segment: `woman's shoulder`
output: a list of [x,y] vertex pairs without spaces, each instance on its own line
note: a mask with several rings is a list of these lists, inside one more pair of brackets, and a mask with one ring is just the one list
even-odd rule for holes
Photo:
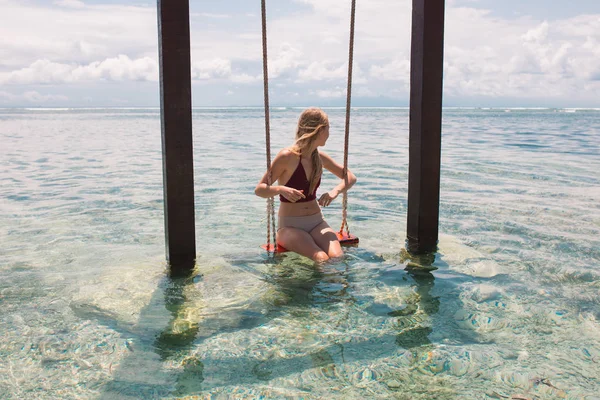
[[332,159],[330,155],[322,150],[318,150],[321,160],[326,159],[326,160],[330,160]]
[[322,151],[319,151],[320,158],[322,163],[325,168],[331,171],[333,169],[341,167],[339,163],[336,161],[328,154]]
[[289,148],[284,148],[278,153],[277,158],[281,159],[282,161],[287,162],[298,159],[298,155],[295,153]]

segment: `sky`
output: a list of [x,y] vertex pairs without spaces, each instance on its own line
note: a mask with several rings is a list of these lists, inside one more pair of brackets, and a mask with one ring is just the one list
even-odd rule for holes
[[[132,0],[0,0],[0,107],[159,107],[159,76],[156,2]],[[444,107],[600,107],[600,0],[551,1],[545,0],[446,0],[444,58]],[[345,106],[350,12],[350,0],[267,0],[270,101],[272,106]],[[263,97],[260,0],[190,0],[190,10],[193,106],[262,106]],[[353,106],[409,106],[411,0],[357,0],[352,101]]]

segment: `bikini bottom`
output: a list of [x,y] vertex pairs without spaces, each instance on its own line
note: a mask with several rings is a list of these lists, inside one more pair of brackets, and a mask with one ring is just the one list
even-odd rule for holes
[[287,227],[291,227],[299,229],[309,233],[320,224],[325,221],[322,212],[319,212],[314,214],[306,216],[279,216],[279,225],[278,230]]

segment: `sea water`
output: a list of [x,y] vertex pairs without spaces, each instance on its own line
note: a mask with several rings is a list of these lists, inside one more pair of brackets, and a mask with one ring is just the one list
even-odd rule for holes
[[[357,108],[352,110],[349,164],[359,181],[349,193],[349,230],[360,238],[360,246],[347,249],[343,260],[320,266],[292,253],[272,259],[259,246],[267,241],[267,203],[252,192],[266,168],[264,114],[260,108],[218,108],[193,110],[197,270],[189,279],[169,279],[165,263],[160,118],[159,109],[0,109],[0,399],[76,399],[267,398],[342,399],[386,398],[413,399],[537,398],[599,399],[600,383],[600,109],[444,109],[443,128],[439,250],[432,265],[405,256],[409,109]],[[300,108],[274,108],[271,114],[271,140],[274,151],[291,144]],[[324,150],[342,163],[344,139],[344,109],[326,109],[331,119],[331,136]],[[323,213],[336,230],[342,221],[339,198]],[[335,187],[337,179],[326,173],[320,191]]]

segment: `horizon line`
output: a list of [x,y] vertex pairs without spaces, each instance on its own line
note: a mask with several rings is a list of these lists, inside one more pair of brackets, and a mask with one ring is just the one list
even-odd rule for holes
[[[102,106],[90,107],[68,106],[10,106],[6,107],[0,107],[0,110],[97,110],[104,109],[127,110],[139,110],[143,109],[148,110],[160,110],[161,106]],[[494,110],[504,110],[508,109],[513,110],[551,110],[555,109],[572,110],[600,110],[600,107],[556,107],[534,106],[529,107],[523,106],[442,106],[442,109],[451,109]],[[191,110],[198,109],[264,109],[264,106],[252,106],[238,105],[236,106],[192,106]],[[351,106],[350,109],[403,109],[410,110],[410,106]],[[292,109],[304,109],[315,106],[287,106],[273,105],[268,108],[281,110]],[[346,106],[322,106],[321,109],[346,109]]]

